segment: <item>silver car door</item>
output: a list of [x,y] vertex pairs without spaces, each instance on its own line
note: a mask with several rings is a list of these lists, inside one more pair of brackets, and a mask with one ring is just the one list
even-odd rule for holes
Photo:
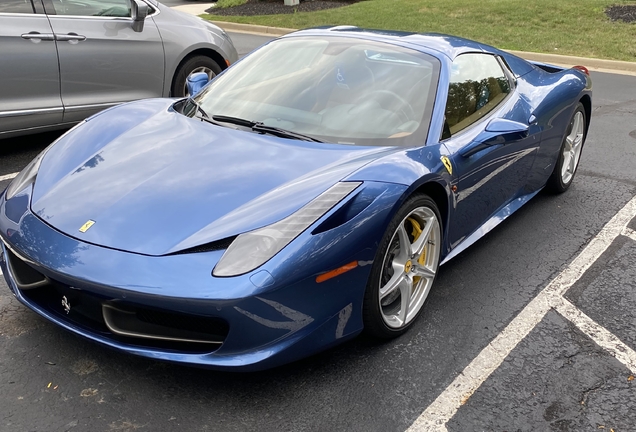
[[57,52],[52,30],[39,0],[36,0],[37,10],[30,0],[1,0],[0,5],[0,137],[7,136],[9,132],[54,125],[61,122],[63,109],[60,94],[60,85]]
[[[162,42],[157,28],[152,18],[147,17],[141,32],[133,30],[131,14],[131,0],[43,0],[57,41],[60,66],[62,99],[64,106],[64,121],[76,121],[112,105],[123,102],[137,99],[163,96],[164,78],[164,55]],[[158,13],[152,7],[149,14]]]

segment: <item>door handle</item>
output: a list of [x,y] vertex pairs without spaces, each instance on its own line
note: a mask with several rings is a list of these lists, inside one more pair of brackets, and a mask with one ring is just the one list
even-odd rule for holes
[[82,35],[79,35],[75,33],[69,33],[65,35],[55,35],[55,39],[58,41],[68,41],[72,43],[74,42],[77,43],[77,42],[86,40],[86,37]]
[[23,34],[21,34],[21,38],[25,39],[26,40],[31,40],[36,43],[42,40],[52,41],[56,39],[55,38],[54,34],[43,34],[35,31],[31,31],[31,32]]

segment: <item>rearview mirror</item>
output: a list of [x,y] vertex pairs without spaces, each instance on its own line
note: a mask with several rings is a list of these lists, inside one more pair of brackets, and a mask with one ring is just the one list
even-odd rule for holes
[[186,81],[188,93],[190,97],[194,96],[209,82],[209,78],[207,73],[203,72],[199,72],[191,74]]
[[132,28],[135,32],[143,32],[144,22],[148,14],[149,8],[147,4],[139,0],[131,0],[131,13],[133,21]]

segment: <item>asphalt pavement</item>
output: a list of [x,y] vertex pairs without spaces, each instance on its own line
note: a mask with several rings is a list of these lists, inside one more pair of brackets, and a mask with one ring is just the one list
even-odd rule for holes
[[[446,410],[446,429],[453,431],[492,430],[587,430],[624,431],[636,429],[635,367],[599,340],[600,328],[610,333],[628,355],[636,349],[633,327],[636,320],[635,270],[636,246],[636,222],[608,237],[606,225],[617,226],[615,214],[623,215],[636,195],[636,77],[593,73],[594,94],[592,122],[577,176],[568,193],[556,196],[542,193],[465,252],[443,266],[420,319],[399,339],[382,343],[361,337],[334,349],[284,367],[265,372],[246,374],[213,372],[129,356],[91,343],[52,325],[20,305],[0,281],[0,431],[329,431],[404,431],[418,420],[434,422],[444,416],[426,411],[432,406],[449,407],[439,398],[454,391],[453,384],[463,379],[477,385],[454,407]],[[564,308],[548,306],[516,341],[507,329],[514,327],[555,278],[564,275],[581,260],[588,262],[558,297],[599,327],[592,331],[567,314]],[[23,167],[55,137],[55,133],[0,141],[0,178]],[[243,55],[269,38],[231,34]],[[503,352],[497,345],[502,361],[492,363],[489,349],[501,338],[510,342]],[[606,241],[607,248],[588,252],[598,241]],[[496,365],[485,374],[482,364]],[[0,180],[0,190],[9,182]]]

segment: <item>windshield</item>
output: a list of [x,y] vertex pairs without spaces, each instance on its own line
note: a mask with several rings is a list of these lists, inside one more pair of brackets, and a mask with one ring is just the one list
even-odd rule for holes
[[290,37],[274,41],[253,53],[221,75],[194,98],[201,110],[211,116],[223,116],[239,118],[313,137],[325,142],[361,145],[423,145],[426,139],[439,75],[439,61],[432,56],[413,50],[384,43],[341,37]]

